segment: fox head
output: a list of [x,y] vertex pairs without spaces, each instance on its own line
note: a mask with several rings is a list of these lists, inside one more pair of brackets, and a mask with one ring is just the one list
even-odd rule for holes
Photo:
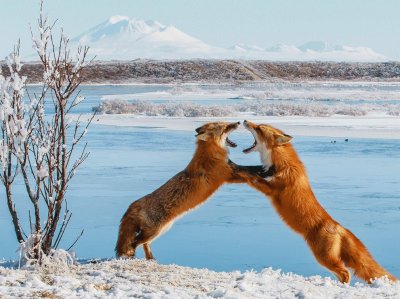
[[252,146],[242,151],[247,154],[253,151],[258,151],[260,154],[261,160],[267,169],[273,165],[271,152],[275,149],[290,142],[292,139],[292,137],[284,133],[280,130],[266,124],[260,124],[258,125],[251,122],[245,120],[244,123],[245,128],[250,131],[253,135],[255,140]]
[[213,143],[225,150],[227,146],[234,147],[238,146],[228,138],[229,133],[238,128],[240,122],[229,123],[227,122],[210,122],[196,129],[197,135],[196,135],[198,142],[205,142],[210,144]]

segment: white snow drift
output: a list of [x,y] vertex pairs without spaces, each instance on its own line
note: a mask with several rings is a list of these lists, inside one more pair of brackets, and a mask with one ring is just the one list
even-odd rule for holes
[[305,277],[268,268],[259,272],[216,272],[205,269],[197,269],[171,265],[161,265],[154,262],[139,260],[114,260],[92,264],[85,264],[70,266],[59,266],[55,268],[36,270],[16,270],[0,267],[0,294],[6,298],[126,298],[130,297],[141,298],[274,298],[366,298],[400,298],[400,283],[391,283],[386,278],[382,278],[369,285],[358,283],[351,286],[342,284],[330,278],[317,276]]

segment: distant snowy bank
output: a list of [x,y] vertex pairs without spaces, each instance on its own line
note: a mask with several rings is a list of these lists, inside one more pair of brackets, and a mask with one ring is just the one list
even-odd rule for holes
[[[244,113],[233,117],[184,117],[176,118],[155,116],[155,117],[135,115],[130,114],[100,115],[96,115],[96,123],[100,125],[131,127],[135,127],[143,129],[152,129],[156,128],[162,130],[192,131],[199,126],[204,123],[212,121],[242,121],[245,119],[260,123],[269,123],[281,129],[287,133],[294,136],[325,136],[330,137],[361,138],[388,139],[400,139],[400,117],[376,115],[354,117],[350,116],[315,117],[293,116],[255,116]],[[237,132],[247,134],[241,126]]]
[[165,86],[156,90],[127,94],[113,94],[103,95],[102,100],[94,109],[99,113],[96,117],[99,125],[129,126],[145,128],[158,128],[174,130],[192,130],[201,123],[219,120],[235,121],[239,120],[250,119],[256,122],[271,123],[293,135],[302,136],[314,136],[400,139],[400,85],[396,83],[360,82],[324,82],[290,83],[271,83],[240,85],[187,85]]
[[334,115],[360,116],[364,116],[371,112],[380,112],[392,116],[400,116],[400,104],[360,104],[338,103],[334,104],[309,101],[297,103],[293,102],[272,103],[268,101],[250,101],[239,104],[223,105],[204,105],[193,103],[181,103],[177,102],[161,103],[154,103],[143,101],[137,101],[129,102],[125,100],[114,99],[116,100],[105,100],[99,106],[94,108],[95,111],[106,114],[132,114],[150,116],[189,117],[217,117],[238,116],[239,113],[248,113],[257,116],[297,116],[320,117],[326,117]]
[[383,278],[376,281],[370,285],[359,283],[350,286],[342,284],[333,279],[319,276],[305,277],[290,273],[283,273],[279,270],[265,269],[260,272],[216,272],[205,269],[197,269],[172,265],[163,265],[142,260],[113,260],[96,263],[91,263],[60,267],[55,271],[43,270],[22,270],[0,267],[0,294],[6,298],[126,298],[130,297],[151,298],[273,298],[334,298],[338,299],[357,298],[400,298],[400,283],[391,283]]
[[293,116],[316,117],[327,117],[335,115],[352,116],[364,116],[377,113],[390,116],[400,116],[400,99],[399,95],[400,85],[396,84],[381,84],[377,83],[367,84],[359,83],[347,84],[343,82],[329,83],[313,83],[282,83],[245,85],[241,87],[233,86],[197,86],[183,85],[171,87],[163,91],[128,94],[109,95],[103,96],[102,101],[94,110],[104,114],[131,114],[149,116],[182,117],[235,117],[242,113],[246,113],[256,116]]

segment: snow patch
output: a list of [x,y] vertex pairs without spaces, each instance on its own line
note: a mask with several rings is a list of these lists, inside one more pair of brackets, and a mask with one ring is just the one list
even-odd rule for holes
[[305,277],[268,268],[260,272],[216,272],[205,269],[199,269],[170,265],[162,265],[141,260],[112,260],[103,262],[74,265],[56,272],[52,272],[45,269],[27,270],[20,270],[0,267],[0,293],[7,298],[30,297],[99,298],[109,298],[113,297],[124,298],[132,297],[155,298],[307,298],[372,298],[376,299],[385,298],[398,298],[400,294],[400,283],[393,283],[385,278],[378,279],[371,286],[361,283],[357,283],[353,286],[345,285],[329,278],[317,276]]
[[116,16],[111,16],[108,21],[111,24],[115,24],[122,21],[129,21],[129,17],[125,16],[115,15]]

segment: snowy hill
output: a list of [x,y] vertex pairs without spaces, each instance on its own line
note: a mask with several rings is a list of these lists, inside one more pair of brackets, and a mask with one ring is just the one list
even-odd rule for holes
[[325,42],[317,41],[308,42],[300,46],[286,45],[281,44],[265,49],[256,45],[239,44],[228,48],[223,48],[210,45],[185,33],[172,25],[167,26],[155,21],[145,21],[124,16],[112,16],[106,21],[94,27],[73,39],[72,43],[90,45],[91,53],[97,55],[98,60],[129,60],[141,58],[148,59],[192,59],[196,58],[209,59],[253,59],[287,61],[306,61],[310,60],[331,61],[386,61],[386,57],[367,47],[355,47],[336,45],[331,45]]
[[400,298],[400,283],[391,283],[384,279],[379,279],[369,286],[359,282],[353,286],[344,285],[330,278],[324,278],[319,276],[305,277],[294,274],[285,274],[268,268],[260,272],[216,272],[205,269],[197,269],[171,265],[162,265],[141,260],[113,260],[92,264],[70,265],[72,266],[55,265],[39,270],[16,270],[0,267],[0,294],[8,298],[134,298],[253,298],[335,298],[339,299],[356,298],[372,299],[387,298]]
[[299,46],[298,49],[304,52],[310,51],[323,52],[335,51],[339,51],[343,50],[343,47],[339,45],[333,45],[329,43],[321,41],[310,41],[306,43]]
[[113,16],[106,21],[96,26],[72,40],[83,44],[88,44],[91,48],[91,53],[97,55],[100,60],[126,60],[140,58],[157,59],[190,58],[196,56],[206,56],[212,53],[217,53],[219,49],[206,44],[200,40],[186,34],[173,26],[165,26],[156,21],[147,21],[132,19],[122,16]]
[[370,62],[385,61],[389,59],[383,55],[376,52],[370,48],[366,47],[354,47],[338,45],[334,45],[321,41],[311,41],[299,46],[280,44],[274,46],[266,49],[264,51],[250,52],[250,57],[255,56],[258,54],[261,59],[275,60],[280,61],[315,61],[313,60],[322,61],[358,62]]

